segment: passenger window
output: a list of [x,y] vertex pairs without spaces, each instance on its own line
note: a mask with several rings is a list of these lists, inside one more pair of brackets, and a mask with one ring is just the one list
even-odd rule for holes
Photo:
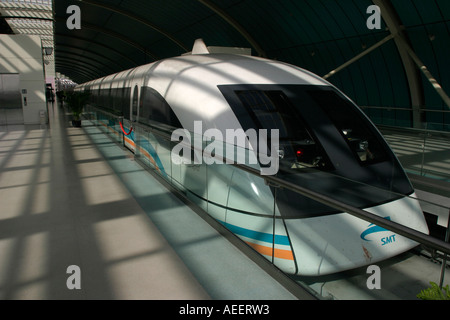
[[138,88],[139,87],[135,86],[133,94],[132,107],[132,121],[136,121],[137,120],[138,110]]
[[180,128],[182,127],[180,122],[170,106],[164,98],[155,90],[149,87],[143,87],[141,91],[142,91],[142,97],[141,101],[142,111],[142,115],[139,121],[154,125],[163,126],[170,130],[174,128]]
[[130,110],[129,106],[131,94],[131,88],[128,88],[124,87],[123,90],[122,110],[122,111],[126,119],[130,119]]

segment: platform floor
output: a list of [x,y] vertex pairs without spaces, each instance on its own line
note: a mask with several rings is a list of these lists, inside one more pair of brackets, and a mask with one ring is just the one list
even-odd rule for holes
[[413,130],[406,130],[399,128],[394,128],[382,127],[381,132],[397,156],[402,165],[408,174],[418,197],[421,201],[422,208],[424,211],[437,217],[437,224],[442,227],[446,228],[449,220],[450,206],[450,134],[446,133],[432,132],[425,133]]
[[450,184],[450,134],[446,133],[441,134],[437,132],[432,132],[424,133],[411,130],[405,130],[394,128],[381,127],[381,132],[397,156],[407,172],[419,176],[424,177],[445,183]]
[[[246,299],[250,300],[295,299],[295,297],[257,265],[222,236],[140,166],[134,160],[127,152],[115,144],[95,127],[72,128],[64,116],[63,111],[57,104],[49,106],[50,126],[10,127],[0,126],[0,299],[187,299]],[[81,290],[67,288],[67,280],[73,280],[66,269],[73,264],[80,268]]]

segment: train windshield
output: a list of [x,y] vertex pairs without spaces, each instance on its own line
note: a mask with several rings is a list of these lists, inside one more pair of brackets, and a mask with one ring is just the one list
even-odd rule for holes
[[245,91],[235,91],[236,96],[238,97],[251,119],[257,129],[267,129],[269,133],[274,129],[279,131],[280,146],[278,152],[280,159],[280,164],[287,169],[299,170],[311,168],[328,171],[334,169],[322,146],[314,136],[311,130],[303,119],[301,115],[290,102],[285,93],[279,90],[269,90],[265,91],[255,90],[247,90]]
[[[239,120],[244,130],[252,129],[278,129],[280,141],[278,153],[280,158],[280,169],[278,176],[316,191],[336,197],[347,203],[361,208],[380,204],[400,197],[399,194],[408,195],[414,191],[398,161],[375,127],[359,108],[334,88],[326,86],[298,85],[231,85],[233,86],[218,86]],[[310,211],[306,215],[326,212],[323,207],[307,203],[297,203],[297,208],[309,207]],[[288,197],[288,191],[277,195],[281,202],[282,197],[293,206],[302,198],[294,194]]]
[[348,145],[356,159],[362,164],[370,164],[387,160],[387,154],[380,141],[378,134],[373,130],[373,126],[350,101],[341,97],[336,91],[330,90],[307,90],[307,93],[329,118]]

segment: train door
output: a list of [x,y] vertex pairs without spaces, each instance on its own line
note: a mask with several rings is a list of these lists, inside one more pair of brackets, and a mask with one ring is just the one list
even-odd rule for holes
[[139,92],[137,84],[134,89],[132,100],[131,112],[130,116],[131,122],[136,122],[138,119],[138,115],[139,107],[138,109],[139,99]]
[[134,129],[132,129],[134,123],[137,122],[139,115],[139,89],[137,85],[136,84],[133,91],[130,109],[130,123],[125,127],[124,134],[126,133],[129,135],[124,136],[124,143],[125,147],[129,148],[132,152],[136,152],[136,147]]

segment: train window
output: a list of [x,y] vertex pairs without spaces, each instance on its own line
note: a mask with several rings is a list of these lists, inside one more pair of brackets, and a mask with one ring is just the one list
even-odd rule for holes
[[100,86],[97,90],[96,101],[97,106],[101,105],[101,91]]
[[139,120],[138,118],[139,122],[142,117],[142,119],[146,119],[147,117],[144,113],[144,95],[143,91],[141,89],[141,93],[139,103],[139,109],[138,113],[139,115]]
[[[280,165],[282,169],[293,170],[299,170],[313,168],[328,171],[334,169],[332,164],[321,145],[313,135],[300,114],[299,114],[282,90],[269,90],[265,91],[257,90],[246,90],[244,91],[235,91],[235,93],[247,111],[253,123],[253,128],[270,130],[275,129],[279,130],[280,148],[278,151],[280,158]],[[246,130],[252,127],[251,126],[244,129]]]
[[118,115],[123,115],[123,110],[122,106],[123,100],[122,98],[123,90],[118,88],[112,88],[111,91],[111,103],[110,108],[115,111],[113,112]]
[[111,107],[111,94],[110,89],[104,89],[104,107],[110,109]]
[[131,88],[127,88],[125,87],[124,86],[123,91],[122,110],[123,114],[126,119],[130,119],[130,110],[129,106],[131,94]]
[[141,96],[142,116],[140,117],[140,121],[150,124],[160,126],[162,125],[168,129],[178,128],[182,127],[180,122],[170,106],[164,98],[155,90],[149,87],[142,87]]
[[341,134],[360,163],[369,164],[385,161],[387,157],[385,150],[380,142],[376,133],[371,130],[372,126],[362,113],[355,106],[332,90],[311,90],[307,92],[322,109],[324,111]]
[[131,120],[134,121],[138,120],[137,119],[138,107],[138,88],[139,87],[135,86],[133,94],[132,107],[132,116]]
[[[243,130],[268,128],[280,129],[280,168],[278,177],[360,208],[372,207],[398,198],[398,194],[410,195],[413,190],[404,172],[380,134],[363,113],[346,98],[332,87],[309,85],[284,85],[240,84],[218,86],[242,126]],[[336,213],[333,209],[288,190],[274,188],[277,192],[277,205],[282,215],[288,218],[308,217]]]

